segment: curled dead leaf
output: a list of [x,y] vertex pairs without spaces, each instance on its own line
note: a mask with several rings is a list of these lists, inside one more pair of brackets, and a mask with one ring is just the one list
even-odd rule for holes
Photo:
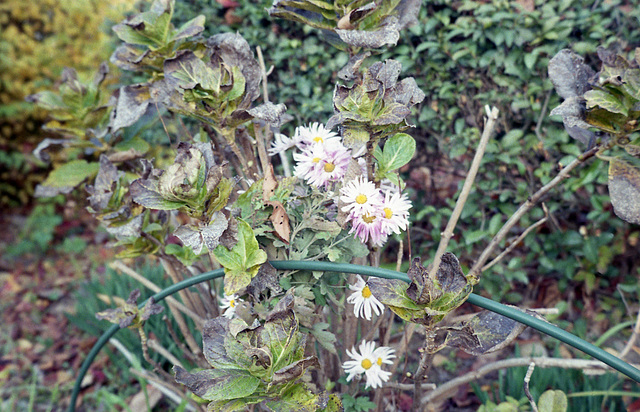
[[273,207],[273,211],[270,217],[270,221],[272,222],[274,228],[274,232],[278,238],[287,244],[289,244],[290,233],[291,231],[290,227],[289,218],[284,207],[281,202],[277,201],[266,201],[265,204]]

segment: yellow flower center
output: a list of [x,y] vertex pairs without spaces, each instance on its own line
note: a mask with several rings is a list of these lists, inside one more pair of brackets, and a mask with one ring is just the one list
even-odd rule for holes
[[330,173],[334,171],[335,167],[336,166],[332,163],[325,163],[324,167],[324,171],[328,173]]
[[363,194],[358,194],[355,199],[356,203],[360,204],[364,204],[367,200],[367,196]]
[[318,157],[316,157],[312,159],[313,164],[314,163],[318,163],[321,159]]
[[384,208],[385,217],[386,219],[390,219],[393,215],[393,214],[392,210],[388,208]]
[[378,357],[377,362],[376,362],[378,365],[379,366],[383,365],[382,364],[382,358]]
[[361,363],[361,366],[366,370],[367,370],[372,367],[373,364],[372,363],[369,359],[363,359]]
[[362,293],[363,298],[367,298],[371,297],[372,294],[368,286],[364,285],[366,286],[362,289],[361,295]]
[[371,216],[367,214],[365,214],[362,216],[362,220],[366,223],[370,223],[369,224],[374,222],[376,218],[376,216]]
[[316,137],[312,140],[317,143],[319,142],[323,142],[323,138],[321,137]]
[[233,307],[231,308],[235,307],[235,300],[230,300],[230,307]]

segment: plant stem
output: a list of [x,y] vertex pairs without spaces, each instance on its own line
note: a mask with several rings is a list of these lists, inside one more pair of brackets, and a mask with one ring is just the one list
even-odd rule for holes
[[487,106],[487,111],[488,117],[475,155],[454,209],[440,240],[429,274],[429,278],[437,285],[436,275],[440,265],[442,256],[445,252],[450,240],[453,235],[453,231],[461,214],[467,199],[470,192],[486,148],[486,146],[495,126],[497,120],[498,110],[495,106],[489,111]]
[[412,410],[417,412],[422,410],[422,384],[432,364],[433,358],[435,353],[432,349],[435,345],[435,330],[425,328],[425,346],[422,350],[422,354],[419,365],[414,376],[414,382],[413,399]]
[[540,189],[522,204],[497,233],[473,265],[468,274],[477,282],[482,271],[482,268],[499,243],[503,240],[511,229],[521,218],[526,213],[549,191],[567,177],[571,171],[584,162],[595,155],[602,149],[607,150],[607,146],[596,145],[582,154],[560,171],[556,177]]
[[535,362],[531,362],[528,369],[524,379],[524,391],[526,396],[529,401],[532,408],[532,412],[538,412],[538,409],[534,399],[530,391],[529,385],[531,377],[532,374],[535,368]]

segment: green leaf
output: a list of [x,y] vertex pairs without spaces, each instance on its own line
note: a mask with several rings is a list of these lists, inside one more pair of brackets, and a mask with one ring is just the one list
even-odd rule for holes
[[568,402],[566,394],[560,390],[546,390],[540,397],[538,401],[538,408],[539,412],[563,412],[567,411],[568,406]]
[[192,374],[177,366],[173,367],[176,377],[176,382],[183,384],[199,397],[211,401],[218,401],[242,398],[250,395],[255,392],[261,382],[260,379],[251,375],[247,371],[234,370],[209,369],[197,372]]
[[198,34],[204,30],[205,19],[206,20],[204,15],[200,15],[185,23],[179,28],[176,31],[173,35],[171,40],[174,41],[194,36]]
[[245,92],[246,80],[239,67],[233,66],[231,70],[233,78],[233,85],[232,89],[228,92],[227,99],[230,101],[234,100],[242,96]]
[[100,166],[98,162],[92,162],[90,163],[85,160],[73,160],[54,169],[48,176],[42,185],[45,186],[57,188],[68,187],[75,187],[81,183],[86,179],[94,175],[98,172]]
[[225,283],[225,293],[229,295],[237,292],[250,284],[251,280],[257,273],[261,264],[267,261],[267,253],[261,250],[250,225],[242,219],[237,219],[238,225],[238,240],[231,250],[220,244],[213,252],[215,257],[224,268],[225,274],[224,285]]
[[382,163],[381,168],[387,171],[392,171],[398,169],[408,163],[414,155],[416,148],[416,142],[410,135],[403,133],[397,133],[386,141],[383,149],[382,158]]
[[314,323],[312,331],[311,329],[311,334],[315,337],[318,342],[322,346],[330,352],[337,355],[337,353],[335,345],[337,340],[335,335],[331,332],[326,330],[331,326],[327,323],[320,322],[322,323]]
[[588,90],[584,95],[585,100],[586,98],[586,104],[587,108],[592,108],[597,106],[608,111],[608,112],[621,114],[625,116],[629,116],[629,112],[627,108],[616,96],[606,90],[598,89]]
[[178,244],[169,244],[165,246],[165,253],[175,256],[181,263],[188,267],[192,265],[198,258],[191,248],[177,245]]
[[320,412],[343,412],[344,410],[343,404],[342,401],[339,396],[335,394],[331,394],[329,397],[328,402],[325,408],[320,410],[322,411]]

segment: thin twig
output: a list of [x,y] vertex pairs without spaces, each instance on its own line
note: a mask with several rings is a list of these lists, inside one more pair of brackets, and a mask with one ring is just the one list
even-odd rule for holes
[[445,229],[441,236],[438,248],[435,255],[433,263],[429,272],[429,278],[435,282],[437,272],[439,268],[442,256],[445,252],[450,240],[453,235],[453,231],[461,214],[467,199],[470,192],[486,148],[489,138],[493,132],[499,111],[495,106],[490,111],[487,106],[487,113],[488,117],[475,155],[454,209]]
[[632,334],[629,340],[619,355],[620,358],[625,358],[626,356],[634,346],[640,334],[640,311],[639,311],[636,319],[636,323],[633,330]]
[[[390,369],[394,371],[398,369],[399,364],[402,358],[408,347],[412,337],[416,329],[417,324],[411,323],[406,327],[404,334],[403,332],[402,337],[400,344],[396,349],[396,357],[393,364]],[[407,361],[408,357],[404,359]]]
[[400,240],[398,250],[396,262],[396,271],[400,271],[403,259],[403,242],[404,241]]
[[[199,346],[196,342],[184,319],[180,313],[176,309],[169,305],[169,307],[176,322],[185,339],[186,343],[194,354],[199,358],[202,351]],[[161,262],[165,262],[165,260],[161,258]],[[174,279],[171,279],[176,283],[178,282]],[[183,299],[186,298],[182,295]],[[173,275],[175,276],[175,272]]]
[[183,367],[182,363],[172,354],[165,348],[155,339],[148,339],[148,347],[161,355],[174,365],[178,366]]
[[602,362],[594,360],[576,359],[561,359],[545,357],[524,357],[502,360],[486,365],[474,371],[469,372],[442,385],[433,391],[426,394],[422,399],[423,403],[433,402],[438,399],[451,393],[455,392],[456,388],[467,383],[478,380],[484,376],[494,371],[514,367],[526,366],[533,362],[540,368],[558,367],[568,369],[587,369],[610,370],[611,368]]
[[595,155],[600,150],[604,147],[600,145],[596,145],[579,156],[573,161],[559,172],[556,177],[540,189],[519,207],[519,209],[514,213],[493,238],[469,271],[468,276],[478,279],[482,272],[482,268],[499,243],[503,240],[514,225],[520,220],[522,216],[530,210],[543,196],[567,177],[571,171],[584,162]]
[[482,272],[486,271],[497,263],[517,247],[517,246],[529,233],[537,228],[547,222],[548,218],[546,215],[545,217],[541,219],[529,227],[517,238],[502,252],[494,259],[482,268]]
[[530,391],[529,385],[531,377],[536,365],[535,362],[531,362],[528,369],[524,379],[524,391],[526,396],[530,403],[533,412],[538,412],[538,409],[534,399]]
[[[192,311],[196,312],[201,317],[207,316],[201,303],[200,297],[195,295],[193,292],[188,289],[183,289],[178,292],[185,305]],[[178,283],[184,279],[183,272],[177,270],[175,266],[171,260],[163,258],[161,258],[160,261],[166,273],[167,273],[174,283]]]
[[540,132],[541,127],[543,120],[544,120],[547,108],[550,98],[553,92],[553,90],[549,90],[547,94],[537,121],[535,129],[535,133],[538,139],[542,142],[544,141],[544,140]]
[[[395,389],[403,391],[412,391],[414,388],[414,384],[407,384],[392,382],[385,382],[382,388],[384,389],[388,388]],[[433,383],[422,383],[422,390],[436,390],[437,385]]]
[[[109,267],[117,271],[120,271],[139,282],[152,291],[156,293],[160,292],[161,288],[156,285],[152,282],[132,269],[128,267],[119,261],[109,263]],[[192,318],[199,328],[203,327],[205,321],[200,316],[172,297],[170,295],[164,299],[168,304],[172,305],[177,309]]]

